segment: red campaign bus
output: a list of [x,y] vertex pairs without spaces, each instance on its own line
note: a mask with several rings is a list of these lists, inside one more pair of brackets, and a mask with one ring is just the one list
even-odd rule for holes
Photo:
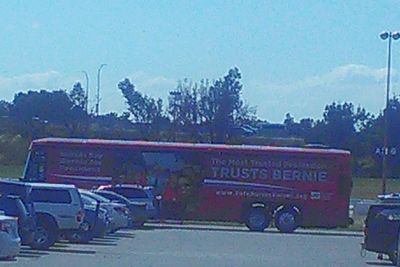
[[349,222],[348,210],[351,186],[350,152],[344,150],[262,146],[177,143],[84,139],[46,138],[32,141],[24,173],[23,180],[73,184],[82,188],[95,188],[102,185],[117,184],[139,184],[145,186],[152,186],[154,191],[162,197],[162,212],[167,218],[201,220],[239,221],[245,223],[251,230],[262,231],[274,220],[276,227],[282,232],[292,232],[298,227],[346,227]]

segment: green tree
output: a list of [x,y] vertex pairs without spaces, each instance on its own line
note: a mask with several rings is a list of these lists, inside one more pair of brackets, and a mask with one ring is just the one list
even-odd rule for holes
[[71,99],[75,107],[78,107],[82,109],[83,111],[86,107],[87,103],[87,99],[83,88],[82,87],[80,82],[76,82],[73,86],[72,90],[70,91],[69,96]]
[[39,91],[29,91],[26,93],[21,92],[15,95],[10,110],[10,118],[16,125],[19,132],[26,136],[37,136],[37,130],[33,130],[46,128],[46,125],[56,125],[65,128],[70,136],[80,136],[82,132],[81,125],[87,122],[87,114],[79,107],[75,107],[74,103],[66,92],[62,90],[52,91],[41,90]]
[[200,85],[199,113],[205,125],[209,128],[211,141],[215,141],[219,143],[224,142],[229,138],[230,132],[235,126],[238,126],[245,121],[253,120],[255,117],[255,108],[245,105],[241,95],[242,87],[241,80],[242,76],[238,68],[234,68],[229,70],[227,75],[217,80],[210,86],[208,86],[204,83]]
[[175,90],[170,92],[168,102],[169,103],[168,112],[171,118],[171,120],[175,125],[183,128],[190,127],[199,123],[199,109],[198,102],[199,100],[198,85],[189,81],[187,78],[182,81],[178,81],[178,84]]
[[130,111],[133,117],[135,122],[142,123],[149,123],[147,124],[155,123],[164,117],[163,114],[163,104],[160,98],[156,100],[148,96],[142,94],[136,90],[134,85],[127,78],[120,82],[119,81],[118,87],[121,91],[125,99],[128,106],[128,110]]
[[363,108],[359,107],[355,109],[353,104],[348,102],[340,103],[333,103],[326,106],[323,115],[323,119],[316,122],[313,128],[313,138],[314,140],[328,145],[333,147],[349,149],[354,147],[358,133],[366,127],[371,116]]

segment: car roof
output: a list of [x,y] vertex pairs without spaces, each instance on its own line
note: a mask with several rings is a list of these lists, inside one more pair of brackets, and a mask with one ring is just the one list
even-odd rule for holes
[[17,220],[17,218],[16,217],[12,217],[4,215],[1,215],[0,213],[0,221],[8,220],[6,221],[13,220]]
[[104,190],[93,190],[92,192],[97,194],[98,193],[103,193],[113,195],[121,196],[121,195],[116,193],[112,191]]
[[17,185],[25,185],[25,183],[20,181],[16,179],[10,178],[0,178],[0,183],[3,183]]
[[75,189],[77,188],[73,185],[65,184],[59,184],[41,183],[26,183],[29,185],[33,187],[34,188],[41,188],[58,189]]
[[140,185],[132,184],[119,184],[111,186],[111,188],[127,188],[138,189],[142,189],[144,188]]

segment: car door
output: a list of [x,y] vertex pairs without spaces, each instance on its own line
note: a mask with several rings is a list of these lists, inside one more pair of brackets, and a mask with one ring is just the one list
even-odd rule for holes
[[78,203],[73,203],[73,199],[68,189],[57,189],[37,188],[33,188],[31,195],[32,199],[35,204],[35,208],[40,212],[48,211],[56,220],[60,229],[74,229],[78,227],[76,220],[77,212],[80,208]]

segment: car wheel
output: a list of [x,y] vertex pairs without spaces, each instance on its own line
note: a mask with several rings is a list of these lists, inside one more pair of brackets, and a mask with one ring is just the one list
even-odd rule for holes
[[121,229],[119,228],[115,228],[113,229],[112,229],[108,232],[112,234],[113,234],[119,231]]
[[92,236],[89,231],[84,231],[86,232],[81,231],[77,231],[69,234],[67,236],[68,241],[72,243],[88,243],[92,238]]
[[52,246],[56,242],[57,238],[57,232],[54,227],[49,226],[45,223],[39,223],[36,229],[34,236],[33,241],[29,246],[35,249],[47,249]]
[[246,226],[252,231],[256,231],[261,232],[265,230],[269,225],[271,220],[271,218],[264,208],[253,208],[249,211],[246,222]]
[[144,226],[145,222],[146,221],[134,221],[132,224],[133,228],[140,228]]
[[299,217],[299,213],[293,208],[284,208],[276,212],[275,217],[275,225],[277,228],[281,233],[291,233],[295,231],[299,225],[298,226]]

